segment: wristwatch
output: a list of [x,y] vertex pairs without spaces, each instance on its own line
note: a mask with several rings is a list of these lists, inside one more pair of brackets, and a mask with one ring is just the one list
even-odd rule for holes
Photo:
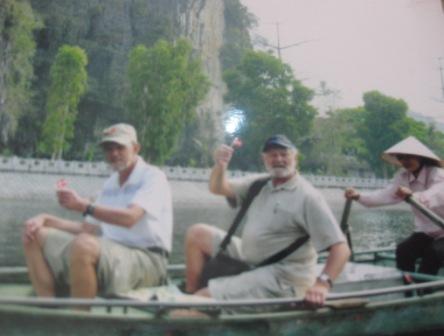
[[325,284],[328,284],[329,288],[331,288],[333,287],[333,283],[330,277],[327,273],[323,272],[317,277],[317,279],[318,281]]
[[91,204],[88,204],[84,212],[83,213],[83,217],[85,217],[89,215],[92,216],[94,213],[95,208],[93,204],[89,203]]

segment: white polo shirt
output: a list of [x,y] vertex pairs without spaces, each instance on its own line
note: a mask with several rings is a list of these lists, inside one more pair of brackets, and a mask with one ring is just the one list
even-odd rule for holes
[[116,208],[126,208],[131,204],[139,206],[145,210],[145,214],[140,221],[130,228],[126,228],[100,221],[90,217],[87,218],[88,222],[101,225],[104,238],[112,240],[127,246],[141,248],[158,247],[170,252],[172,247],[172,232],[173,226],[172,203],[170,188],[169,184],[165,175],[159,168],[148,164],[139,156],[136,165],[133,170],[128,179],[121,187],[119,184],[119,176],[117,172],[113,173],[105,183],[103,188],[96,202],[97,205],[103,205]]

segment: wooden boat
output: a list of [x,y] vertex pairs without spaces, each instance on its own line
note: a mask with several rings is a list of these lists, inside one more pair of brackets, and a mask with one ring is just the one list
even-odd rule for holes
[[[355,253],[337,281],[324,307],[316,309],[306,306],[302,299],[286,298],[258,300],[216,301],[182,294],[175,285],[183,278],[184,266],[169,267],[171,285],[152,289],[144,289],[122,295],[117,298],[97,298],[89,300],[64,298],[38,298],[33,295],[25,268],[0,267],[0,335],[10,336],[37,335],[91,335],[95,336],[190,335],[305,335],[351,336],[362,335],[444,335],[444,277],[419,274],[409,274],[410,283],[405,283],[406,276],[394,268],[394,253],[389,248]],[[340,224],[352,248],[352,243],[347,219],[350,211],[351,201],[347,201]],[[444,229],[444,220],[436,216],[413,199],[407,199],[409,203],[416,207]],[[72,307],[88,307],[89,311],[81,311]]]
[[[375,250],[354,254],[353,262],[349,262],[329,297],[325,307],[315,309],[305,306],[302,300],[290,298],[278,299],[219,302],[208,300],[196,300],[192,297],[178,294],[165,297],[158,295],[163,288],[152,289],[135,299],[133,293],[117,298],[98,298],[91,300],[76,300],[67,298],[45,299],[34,297],[24,268],[0,268],[0,335],[92,335],[96,336],[109,335],[216,335],[338,335],[444,335],[444,277],[411,274],[415,284],[405,285],[402,274],[393,267],[394,256],[391,250]],[[183,273],[183,266],[170,266],[171,279],[179,279]],[[72,306],[90,306],[90,311],[73,310]],[[167,288],[178,290],[173,284]]]

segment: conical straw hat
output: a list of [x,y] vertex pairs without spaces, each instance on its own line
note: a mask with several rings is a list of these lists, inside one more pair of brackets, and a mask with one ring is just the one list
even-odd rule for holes
[[409,137],[396,144],[385,151],[382,155],[382,159],[388,162],[397,166],[401,166],[401,163],[397,160],[396,155],[399,154],[404,154],[418,156],[430,159],[435,161],[442,167],[444,167],[444,161],[442,160],[434,153],[427,147],[413,136],[409,136]]

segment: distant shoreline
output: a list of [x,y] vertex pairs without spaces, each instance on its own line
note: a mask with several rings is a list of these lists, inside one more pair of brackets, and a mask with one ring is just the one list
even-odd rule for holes
[[[68,182],[68,186],[76,190],[80,195],[94,199],[101,188],[106,178],[98,176],[89,176],[75,175],[67,176],[51,174],[47,174],[0,172],[0,199],[9,200],[28,201],[37,200],[42,201],[46,200],[55,202],[55,186],[57,181],[63,177]],[[170,180],[173,201],[175,206],[179,207],[191,204],[204,204],[207,206],[228,206],[224,198],[210,193],[208,189],[208,183],[205,181]],[[343,197],[343,192],[344,188],[318,188],[332,208],[342,208],[345,201]],[[404,209],[408,209],[407,204],[399,204],[394,208]],[[362,205],[356,204],[357,208]]]

